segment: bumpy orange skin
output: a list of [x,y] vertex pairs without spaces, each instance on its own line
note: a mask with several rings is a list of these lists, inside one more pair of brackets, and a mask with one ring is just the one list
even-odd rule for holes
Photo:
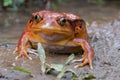
[[[20,56],[24,55],[28,58],[30,58],[27,52],[27,49],[30,48],[35,47],[32,45],[36,42],[38,42],[46,46],[45,48],[51,51],[53,51],[59,53],[77,53],[81,51],[81,47],[84,52],[82,60],[83,61],[82,63],[77,65],[77,67],[79,67],[83,66],[87,64],[89,64],[90,68],[92,68],[92,62],[94,55],[94,51],[90,44],[88,42],[88,36],[85,23],[83,19],[80,17],[70,13],[58,12],[48,11],[44,10],[42,11],[36,12],[32,14],[32,17],[28,21],[26,27],[23,32],[20,38],[18,43],[17,50],[19,54],[17,57],[22,57]],[[52,49],[51,47],[52,45]]]

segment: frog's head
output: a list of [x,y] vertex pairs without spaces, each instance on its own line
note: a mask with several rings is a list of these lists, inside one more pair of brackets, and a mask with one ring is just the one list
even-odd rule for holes
[[44,10],[42,11],[36,12],[32,14],[32,16],[29,21],[28,21],[26,30],[27,30],[37,33],[41,33],[39,34],[46,36],[44,35],[48,35],[53,36],[53,35],[60,38],[61,35],[63,37],[64,35],[64,39],[66,37],[76,37],[74,36],[80,37],[84,34],[86,33],[86,29],[84,20],[80,17],[70,13],[58,12],[48,11]]

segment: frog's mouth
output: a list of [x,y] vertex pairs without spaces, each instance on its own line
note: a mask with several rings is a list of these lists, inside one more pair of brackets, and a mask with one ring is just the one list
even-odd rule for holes
[[51,41],[51,42],[63,40],[67,39],[73,36],[72,32],[71,34],[70,31],[62,30],[48,30],[44,29],[46,30],[42,30],[39,34],[41,37],[47,41]]

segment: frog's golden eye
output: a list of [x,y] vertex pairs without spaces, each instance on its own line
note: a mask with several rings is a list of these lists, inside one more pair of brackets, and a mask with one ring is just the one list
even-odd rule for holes
[[68,22],[69,21],[65,18],[63,17],[61,18],[57,21],[59,25],[63,26],[67,24]]
[[34,20],[38,23],[39,22],[43,19],[39,14],[38,14],[34,16]]
[[41,21],[42,20],[44,19],[38,14],[36,15],[31,17],[30,24],[32,21],[36,21],[37,23]]

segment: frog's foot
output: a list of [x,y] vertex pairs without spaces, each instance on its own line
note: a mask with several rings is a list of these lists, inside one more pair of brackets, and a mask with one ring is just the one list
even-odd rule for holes
[[[28,59],[32,60],[32,58],[24,51],[20,51],[18,55],[18,56],[15,57],[16,60],[23,55],[25,55]],[[13,52],[14,55],[17,51],[18,53],[18,49],[17,46]]]
[[73,60],[72,63],[78,62],[82,62],[82,63],[75,66],[73,67],[76,68],[77,68],[85,66],[87,64],[89,64],[90,68],[93,69],[92,62],[92,60],[87,58],[88,57],[85,57],[77,60]]
[[17,57],[15,58],[16,60],[20,57],[24,55],[26,57],[31,60],[33,59],[28,55],[28,53],[24,51],[20,51]]
[[[31,60],[33,59],[28,55],[28,53],[24,51],[20,51],[18,55],[18,56],[15,57],[16,60],[20,57],[24,55],[26,57]],[[18,49],[17,46],[13,52],[14,55],[17,51],[18,53]]]
[[16,52],[19,52],[18,56],[15,58],[16,60],[22,56],[24,55],[26,57],[31,60],[33,59],[29,56],[29,54],[33,54],[38,56],[37,51],[37,50],[32,49],[28,48],[27,52],[25,51],[18,51],[18,50],[17,46],[13,52],[14,55]]

